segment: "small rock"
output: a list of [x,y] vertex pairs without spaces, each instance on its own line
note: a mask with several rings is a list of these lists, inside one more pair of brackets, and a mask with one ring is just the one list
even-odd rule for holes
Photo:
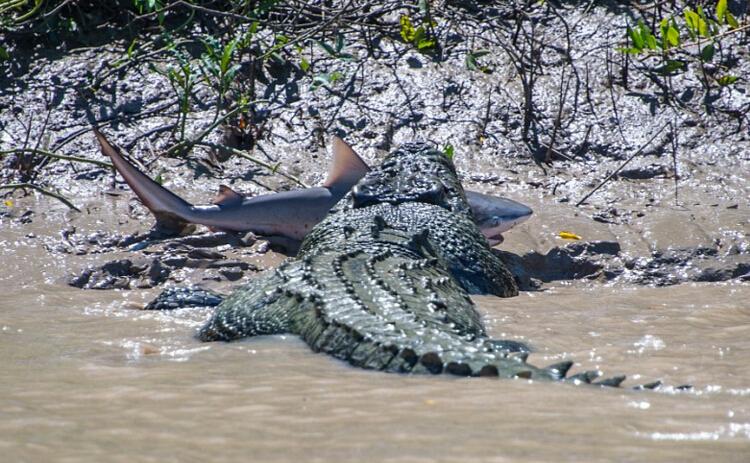
[[242,278],[244,274],[243,270],[238,267],[231,267],[229,268],[224,268],[219,270],[219,273],[225,277],[229,281],[236,281]]

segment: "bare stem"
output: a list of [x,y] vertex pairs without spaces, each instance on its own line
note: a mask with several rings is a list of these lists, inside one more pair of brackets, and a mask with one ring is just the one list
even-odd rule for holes
[[107,162],[84,158],[83,157],[63,155],[40,149],[32,148],[17,148],[19,149],[6,150],[0,151],[0,157],[2,157],[13,154],[29,153],[41,155],[60,160],[93,164],[102,167],[113,169],[113,165]]
[[82,212],[67,199],[63,196],[59,194],[46,189],[38,185],[30,183],[14,183],[12,184],[0,185],[0,189],[7,189],[30,188],[36,190],[44,195],[52,197],[60,201],[68,207],[78,212]]
[[632,155],[619,166],[615,171],[610,174],[598,185],[590,192],[579,201],[576,204],[576,208],[582,204],[591,196],[623,169],[630,161],[643,152],[644,149],[668,127],[671,123],[666,123],[659,130],[654,133],[650,139],[646,142]]

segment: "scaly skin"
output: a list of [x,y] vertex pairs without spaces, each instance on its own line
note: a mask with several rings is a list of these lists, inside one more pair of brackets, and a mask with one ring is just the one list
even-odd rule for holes
[[[487,241],[474,224],[453,164],[441,153],[422,144],[408,144],[390,155],[379,168],[369,173],[304,239],[297,259],[287,261],[275,270],[256,279],[227,298],[199,333],[201,341],[228,340],[257,335],[291,333],[301,336],[313,350],[326,353],[360,367],[392,372],[447,373],[465,376],[494,376],[558,380],[564,377],[570,361],[540,369],[526,363],[525,345],[511,341],[490,340],[468,294],[483,293],[506,297],[518,294],[515,282],[500,260],[490,252]],[[588,382],[596,375],[585,373],[573,379]],[[620,383],[619,376],[608,384]]]

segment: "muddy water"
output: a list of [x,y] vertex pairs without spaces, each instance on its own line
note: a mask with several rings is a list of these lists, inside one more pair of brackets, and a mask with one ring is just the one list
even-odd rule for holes
[[[293,336],[274,336],[227,344],[201,344],[190,336],[208,315],[206,311],[187,310],[166,314],[133,309],[156,291],[82,291],[60,283],[61,276],[86,264],[112,259],[112,255],[75,256],[50,254],[41,244],[67,221],[76,219],[55,206],[24,226],[3,222],[0,231],[0,460],[5,461],[379,461],[403,462],[464,461],[705,461],[750,461],[750,287],[746,284],[697,284],[658,288],[639,288],[596,284],[556,285],[509,300],[478,296],[476,300],[493,335],[525,340],[538,349],[530,360],[540,365],[573,358],[578,370],[600,368],[611,374],[628,373],[630,385],[660,379],[671,385],[695,384],[693,392],[641,392],[502,380],[399,376],[359,370],[314,352]],[[101,221],[88,225],[100,229],[117,225],[114,216],[97,214]]]

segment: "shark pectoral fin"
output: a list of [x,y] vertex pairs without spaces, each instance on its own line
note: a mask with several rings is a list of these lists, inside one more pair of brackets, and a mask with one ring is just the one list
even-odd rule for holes
[[219,186],[219,191],[213,203],[213,204],[217,205],[226,206],[238,205],[243,201],[243,196],[226,185],[223,184]]
[[334,136],[332,142],[333,161],[326,180],[322,186],[329,188],[344,185],[347,190],[361,179],[370,169],[367,165],[348,144],[338,137]]

